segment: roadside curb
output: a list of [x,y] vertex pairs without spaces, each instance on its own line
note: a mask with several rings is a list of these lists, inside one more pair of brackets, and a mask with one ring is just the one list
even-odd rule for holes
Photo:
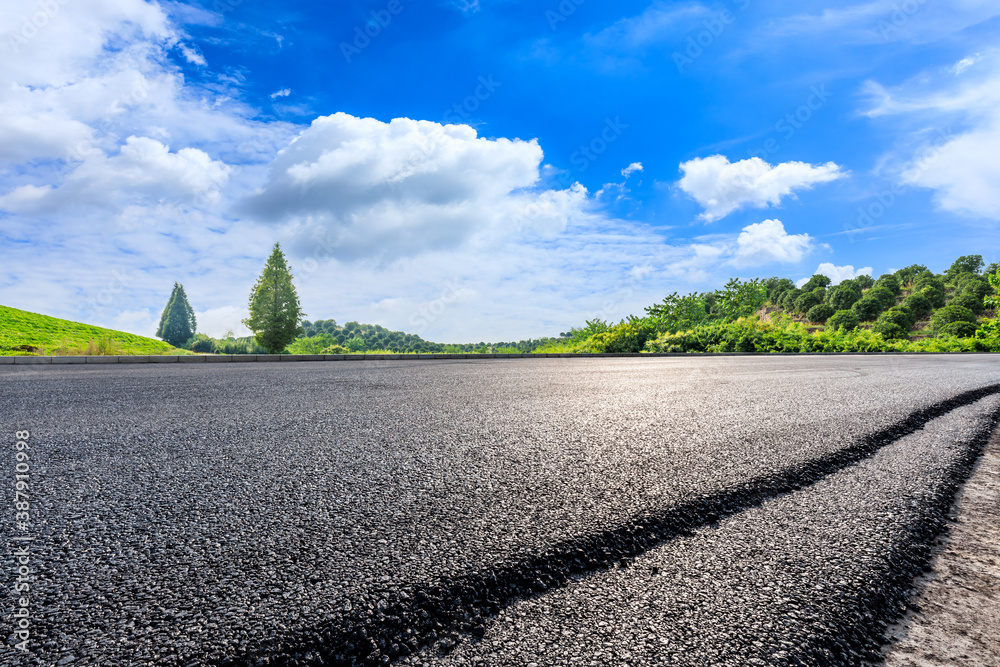
[[51,364],[97,364],[198,363],[293,362],[365,361],[481,360],[486,359],[599,358],[694,358],[717,357],[807,357],[840,356],[951,356],[987,354],[992,353],[966,352],[823,352],[819,353],[537,353],[487,354],[358,354],[324,355],[195,355],[173,356],[0,356],[0,365]]

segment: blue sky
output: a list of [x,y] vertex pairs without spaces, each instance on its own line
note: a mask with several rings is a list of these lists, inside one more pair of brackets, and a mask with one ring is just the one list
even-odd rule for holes
[[995,262],[1000,214],[1000,49],[1000,5],[982,0],[833,3],[769,2],[517,2],[512,0],[261,3],[250,0],[156,3],[133,0],[41,0],[35,3],[0,1],[0,221],[0,255],[8,269],[0,282],[0,303],[150,335],[175,280],[184,283],[205,333],[240,332],[249,290],[275,240],[288,251],[308,318],[371,321],[447,343],[555,335],[594,316],[615,321],[673,292],[715,289],[732,276],[806,277],[819,270],[838,280],[861,271],[879,274],[917,261],[940,271],[960,254],[977,253]]

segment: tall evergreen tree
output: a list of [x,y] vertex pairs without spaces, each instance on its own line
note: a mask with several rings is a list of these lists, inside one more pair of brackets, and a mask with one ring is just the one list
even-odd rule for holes
[[194,310],[190,305],[183,287],[175,282],[170,298],[167,305],[162,314],[156,336],[176,347],[183,346],[196,332],[196,320]]
[[301,309],[290,271],[279,245],[277,242],[250,296],[249,310],[251,316],[242,322],[254,333],[259,344],[273,354],[279,353],[302,333],[302,329],[300,325],[304,315]]

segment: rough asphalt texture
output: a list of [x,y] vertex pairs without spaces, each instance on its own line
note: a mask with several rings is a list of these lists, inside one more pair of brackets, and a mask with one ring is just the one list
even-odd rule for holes
[[[11,442],[16,429],[32,431],[37,578],[33,600],[38,638],[28,659],[0,645],[0,664],[390,664],[855,664],[878,653],[881,630],[892,621],[958,486],[995,423],[1000,364],[994,357],[890,357],[507,360],[503,361],[302,363],[287,366],[0,367],[0,421]],[[14,569],[9,549],[3,555],[4,573]]]
[[931,570],[916,579],[918,594],[902,620],[890,628],[887,636],[892,642],[883,648],[887,667],[974,667],[1000,665],[1000,572],[1000,434],[996,432],[953,508],[954,518],[947,535],[939,538]]

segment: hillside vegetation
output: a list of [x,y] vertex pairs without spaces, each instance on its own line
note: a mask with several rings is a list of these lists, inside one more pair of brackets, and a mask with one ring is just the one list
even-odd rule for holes
[[157,355],[185,353],[164,342],[136,335],[42,315],[0,305],[0,355]]
[[920,352],[1000,351],[1000,330],[996,318],[997,293],[1000,286],[1000,266],[985,267],[981,256],[963,256],[941,275],[916,264],[876,279],[864,275],[832,286],[830,278],[817,274],[799,287],[787,279],[730,280],[723,290],[684,296],[673,294],[647,310],[644,317],[631,316],[615,325],[595,319],[572,331],[570,339],[540,348],[539,352],[861,352],[887,351]]

